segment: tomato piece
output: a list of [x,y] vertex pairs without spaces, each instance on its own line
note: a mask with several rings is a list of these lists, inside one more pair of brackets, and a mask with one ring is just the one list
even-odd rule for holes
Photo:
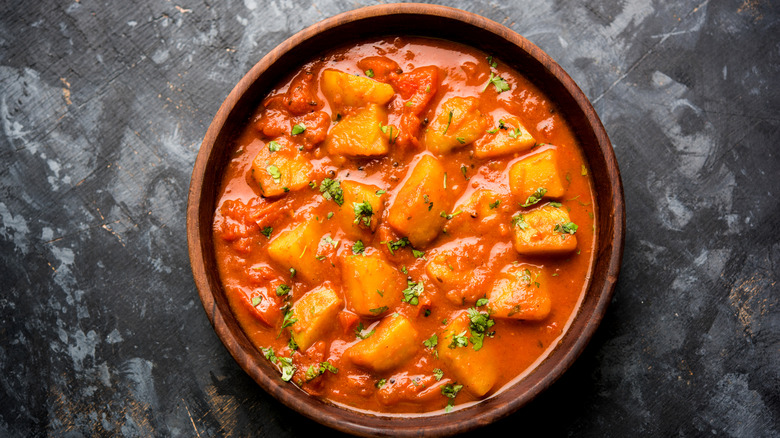
[[405,101],[403,107],[399,129],[400,133],[395,142],[402,147],[419,147],[418,135],[421,123],[419,116],[426,107],[438,90],[439,80],[439,69],[435,66],[428,66],[419,68],[400,75],[392,81],[392,85]]
[[310,70],[304,70],[297,74],[293,79],[286,94],[286,108],[294,115],[301,115],[322,109],[323,103],[317,96],[317,86],[316,76]]
[[402,72],[399,66],[395,61],[383,56],[371,56],[358,61],[357,66],[364,72],[371,70],[373,73],[373,79],[382,82],[388,82],[388,81],[396,78]]

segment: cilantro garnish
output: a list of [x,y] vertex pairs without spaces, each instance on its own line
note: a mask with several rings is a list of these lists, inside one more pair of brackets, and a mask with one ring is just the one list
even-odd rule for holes
[[528,197],[524,204],[521,204],[522,207],[527,207],[535,204],[539,202],[544,196],[547,192],[547,188],[540,187],[532,194]]
[[284,357],[280,357],[278,358],[281,363],[282,370],[282,374],[281,379],[286,382],[291,380],[297,368],[292,364],[292,358]]
[[500,204],[500,200],[496,200],[495,202],[489,204],[489,208],[492,209],[493,209],[497,208]]
[[490,318],[488,313],[480,312],[474,308],[470,308],[468,311],[468,315],[470,319],[470,324],[471,336],[469,339],[471,342],[475,351],[479,351],[483,345],[484,336],[492,336],[492,334],[487,331],[496,323]]
[[355,218],[353,222],[354,224],[358,224],[362,223],[366,227],[370,227],[371,223],[371,219],[374,213],[371,205],[368,201],[364,201],[361,203],[353,202],[353,207]]
[[451,110],[448,115],[448,122],[446,126],[444,131],[443,131],[442,135],[446,135],[452,121],[453,116],[455,111]]
[[382,306],[382,307],[371,309],[368,310],[373,314],[377,315],[382,313],[388,310],[389,308],[386,306]]
[[338,373],[338,369],[331,365],[328,361],[312,365],[307,369],[306,374],[306,380],[309,381],[323,374],[327,371],[329,371],[334,374]]
[[361,254],[365,251],[365,247],[364,243],[360,240],[359,240],[353,244],[352,249],[353,254]]
[[438,338],[436,334],[433,334],[430,338],[422,342],[426,348],[432,349],[436,347],[438,343]]
[[277,166],[273,165],[269,165],[266,170],[267,170],[268,174],[271,176],[275,183],[280,183],[280,182],[282,175],[280,171]]
[[265,226],[261,231],[261,235],[262,234],[268,238],[270,238],[271,233],[273,232],[273,228],[269,226]]
[[425,256],[425,252],[420,250],[412,249],[412,252],[415,258],[422,258]]
[[466,347],[468,344],[467,331],[463,330],[460,334],[453,334],[451,343],[448,346],[448,348],[453,349],[460,347]]
[[454,400],[459,392],[463,387],[463,385],[457,384],[448,384],[441,388],[441,394],[450,399],[444,412],[451,412],[452,408],[454,404]]
[[281,285],[277,286],[276,291],[277,296],[282,296],[287,294],[291,291],[291,287],[285,284],[279,284]]
[[575,234],[579,227],[573,222],[569,222],[565,223],[555,224],[554,231],[562,234],[562,238],[564,238],[566,233],[571,235]]
[[365,71],[366,76],[370,78],[373,78],[375,76],[373,70],[371,69],[369,69]]
[[490,84],[492,83],[495,87],[498,93],[500,93],[504,91],[508,91],[510,88],[509,84],[505,80],[499,76],[495,75],[491,72],[488,82],[482,92],[486,91]]
[[363,322],[359,323],[355,330],[355,333],[358,338],[362,339],[366,339],[375,333],[375,329],[365,334],[362,333],[365,329],[362,323]]
[[325,199],[332,200],[338,204],[339,206],[343,205],[343,190],[341,189],[339,180],[335,179],[325,178],[320,185],[320,191]]
[[280,144],[273,140],[269,142],[268,147],[270,152],[275,152],[279,150],[280,150],[281,146]]
[[267,359],[274,364],[275,364],[279,361],[278,360],[272,348],[268,347],[269,348],[263,348],[261,349],[264,356]]
[[522,214],[521,214],[514,216],[512,219],[512,225],[518,227],[522,230],[528,229],[529,225],[525,222],[524,217]]
[[422,282],[415,282],[407,280],[407,288],[403,290],[404,297],[402,301],[410,304],[415,306],[419,304],[419,298],[420,294],[424,291],[424,286]]
[[394,251],[407,246],[411,244],[410,243],[407,237],[402,238],[395,241],[389,241],[385,242],[392,256],[394,253]]
[[302,133],[306,130],[306,127],[302,124],[297,124],[293,126],[291,133],[293,135],[298,135]]
[[251,300],[251,305],[254,307],[258,306],[262,301],[263,297],[261,296],[253,296]]

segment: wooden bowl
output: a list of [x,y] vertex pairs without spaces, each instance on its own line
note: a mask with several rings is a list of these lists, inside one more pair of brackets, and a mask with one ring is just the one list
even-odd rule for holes
[[[625,211],[621,178],[610,141],[590,102],[566,72],[540,49],[516,33],[497,23],[471,13],[447,7],[417,4],[388,4],[358,9],[321,21],[286,40],[260,60],[238,83],[221,106],[207,131],[194,166],[188,199],[187,230],[189,253],[195,282],[208,317],[219,337],[241,367],[264,389],[283,403],[307,417],[338,430],[365,436],[423,436],[446,435],[467,431],[506,416],[523,406],[558,379],[581,353],[600,322],[612,297],[622,258],[625,224]],[[448,414],[395,416],[372,415],[342,408],[311,396],[291,384],[281,381],[278,372],[248,340],[232,314],[219,280],[212,237],[212,223],[221,175],[228,161],[236,134],[240,133],[263,98],[283,77],[309,59],[345,43],[384,35],[414,35],[447,39],[500,55],[502,60],[528,78],[556,103],[577,136],[591,170],[597,198],[597,259],[589,287],[575,318],[558,345],[544,361],[519,381],[484,401]]]

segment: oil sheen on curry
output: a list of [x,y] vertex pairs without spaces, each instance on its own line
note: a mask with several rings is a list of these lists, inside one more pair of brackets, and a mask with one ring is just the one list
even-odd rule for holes
[[588,169],[571,129],[552,103],[531,82],[503,64],[499,53],[493,55],[441,40],[401,37],[374,40],[338,49],[300,67],[266,97],[239,137],[224,175],[213,226],[220,277],[231,308],[248,337],[279,372],[279,378],[311,394],[354,409],[385,413],[447,412],[490,396],[532,369],[555,347],[576,311],[589,281],[595,246],[594,195]]

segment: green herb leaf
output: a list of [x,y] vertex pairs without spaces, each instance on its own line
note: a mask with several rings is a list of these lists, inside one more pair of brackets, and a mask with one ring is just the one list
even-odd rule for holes
[[382,378],[375,384],[376,387],[381,389],[386,383],[387,382],[386,379]]
[[583,163],[581,166],[581,175],[583,176],[587,176],[588,174],[588,172],[586,167]]
[[499,76],[494,75],[491,71],[488,82],[482,92],[486,91],[490,84],[494,85],[498,93],[500,93],[504,91],[508,91],[510,88],[509,84],[505,80]]
[[365,73],[367,77],[372,78],[375,76],[373,71],[372,69],[368,69]]
[[547,188],[540,187],[534,193],[529,196],[524,204],[521,204],[522,207],[527,207],[535,204],[539,202],[544,196],[547,192]]
[[332,238],[329,234],[322,237],[321,241],[333,246],[334,248],[338,246],[338,241],[332,239]]
[[403,290],[404,297],[402,301],[410,304],[415,306],[419,304],[419,297],[422,292],[424,292],[424,286],[422,282],[414,282],[407,279],[407,288]]
[[273,165],[269,165],[266,169],[268,173],[273,179],[275,183],[279,183],[281,179],[282,175],[280,171],[277,166]]
[[281,149],[281,145],[275,141],[274,142],[273,140],[268,143],[268,147],[270,152],[276,152],[280,150]]
[[476,305],[477,307],[481,307],[487,305],[489,302],[490,301],[486,298],[484,297],[477,300]]
[[358,338],[362,339],[366,339],[375,333],[375,329],[365,334],[363,332],[365,329],[361,321],[356,328],[355,333]]
[[512,226],[519,227],[522,231],[530,227],[524,219],[524,215],[520,214],[515,216],[512,219]]
[[454,385],[452,384],[448,384],[441,388],[441,394],[451,399],[454,399],[457,395],[459,391],[463,388],[463,385],[456,384]]
[[325,199],[332,200],[338,204],[339,206],[343,205],[343,190],[341,189],[339,180],[335,179],[325,178],[320,185],[319,189]]
[[575,223],[571,222],[556,224],[553,231],[563,234],[571,234],[571,235],[575,234],[578,229],[578,227]]
[[365,247],[364,243],[360,240],[359,240],[353,244],[352,249],[353,254],[361,254],[365,251]]
[[438,338],[436,334],[433,334],[430,338],[422,342],[426,348],[432,349],[436,347],[438,343]]
[[489,208],[492,209],[493,209],[497,208],[500,204],[500,200],[496,200],[495,202],[489,204]]
[[488,129],[487,133],[492,134],[496,134],[499,130],[499,128],[494,128],[489,130]]
[[362,223],[365,227],[369,228],[371,224],[371,219],[374,213],[371,205],[368,201],[364,201],[361,203],[353,202],[353,207],[355,218],[353,222],[355,224],[360,224]]
[[286,382],[291,380],[297,368],[292,364],[292,358],[283,357],[279,357],[280,363],[281,361],[282,373],[281,379]]
[[558,208],[559,208],[563,205],[561,203],[557,202],[549,202],[548,204],[553,207]]
[[475,351],[478,351],[482,348],[485,335],[491,336],[487,331],[496,323],[491,319],[489,318],[489,314],[481,312],[474,308],[468,308],[468,315],[470,319],[470,325],[471,335],[470,340]]
[[460,170],[464,177],[464,179],[468,181],[470,179],[467,175],[468,168],[464,165],[461,165]]
[[466,347],[468,344],[467,331],[463,330],[460,334],[453,334],[451,343],[448,346],[448,348],[453,349],[460,347]]
[[515,130],[509,132],[508,134],[510,138],[517,139],[520,135],[521,137],[522,132],[520,128],[515,128]]
[[288,342],[288,348],[293,351],[300,349],[297,343],[291,333],[290,339]]
[[273,232],[273,228],[269,226],[265,226],[261,231],[261,235],[262,233],[265,237],[270,238],[271,233]]
[[420,250],[412,249],[412,252],[415,258],[422,258],[425,256],[425,252]]
[[388,310],[389,308],[386,306],[382,306],[382,307],[371,309],[368,310],[373,314],[377,315],[382,313]]
[[494,60],[492,56],[489,56],[485,59],[487,59],[488,64],[490,67],[495,68],[497,67],[497,63]]
[[444,374],[444,373],[441,369],[437,368],[436,367],[433,371],[434,377],[435,377],[437,381],[439,381],[443,378]]
[[330,219],[334,216],[334,212],[330,212],[327,214],[327,218],[328,220]]
[[293,135],[298,135],[303,133],[306,129],[306,127],[302,124],[297,124],[293,126],[291,133]]
[[448,114],[448,122],[446,126],[444,131],[443,131],[442,135],[446,135],[452,121],[453,115],[454,115],[454,111],[452,109]]
[[269,348],[263,348],[261,349],[264,356],[267,359],[274,364],[275,364],[279,361],[278,360],[272,348],[268,347]]
[[281,285],[277,286],[276,291],[277,296],[282,296],[287,294],[291,291],[291,287],[285,284],[279,284]]
[[408,268],[407,270],[406,266],[402,266],[401,268],[401,272],[405,274],[406,275],[408,275]]
[[386,190],[380,189],[380,190],[375,191],[376,195],[381,195],[386,193]]
[[456,140],[461,144],[465,144],[466,141],[465,140],[463,137],[456,137]]
[[297,272],[294,267],[293,269],[292,266],[289,271],[290,271],[291,279],[294,278]]
[[440,212],[440,216],[446,218],[447,220],[451,220],[454,217],[458,215],[463,213],[464,212],[460,210],[456,212],[451,214],[448,214],[445,212],[444,211]]
[[404,237],[400,239],[395,241],[390,241],[386,242],[388,249],[393,256],[394,252],[394,251],[407,246],[411,244],[410,243],[407,237]]
[[334,374],[338,373],[338,369],[333,366],[327,361],[319,364],[315,364],[310,366],[307,370],[305,374],[306,380],[309,381],[323,374],[328,371]]
[[251,300],[251,305],[254,307],[258,306],[262,301],[263,297],[261,296],[253,296]]

